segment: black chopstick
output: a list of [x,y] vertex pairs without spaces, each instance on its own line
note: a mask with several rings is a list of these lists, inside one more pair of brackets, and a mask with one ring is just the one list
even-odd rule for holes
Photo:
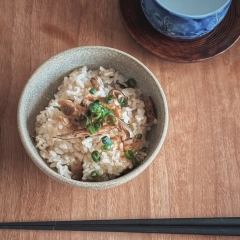
[[147,233],[183,234],[206,235],[235,236],[240,236],[240,217],[231,217],[229,218],[190,218],[156,219],[132,219],[110,220],[90,220],[68,221],[53,221],[31,222],[5,222],[0,223],[0,229],[15,229],[38,230],[52,230],[75,231],[87,231],[110,232],[124,232]]

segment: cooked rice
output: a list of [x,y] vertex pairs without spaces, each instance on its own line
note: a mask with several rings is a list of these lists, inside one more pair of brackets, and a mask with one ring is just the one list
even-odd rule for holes
[[[128,159],[124,156],[124,144],[130,144],[134,139],[130,139],[124,142],[114,142],[113,146],[110,150],[106,151],[102,149],[102,144],[101,139],[103,135],[96,135],[85,138],[83,137],[66,140],[56,138],[57,135],[69,132],[69,129],[62,124],[59,118],[62,113],[56,107],[59,99],[67,99],[71,100],[75,103],[80,104],[84,98],[90,95],[89,91],[92,86],[90,79],[95,76],[100,84],[99,90],[93,96],[98,96],[105,97],[111,89],[119,89],[128,99],[128,105],[122,109],[123,113],[123,121],[128,124],[132,125],[134,134],[142,134],[141,147],[148,147],[148,143],[145,138],[146,132],[151,129],[151,125],[147,124],[147,119],[145,115],[144,103],[141,99],[142,93],[140,89],[134,88],[127,88],[121,89],[118,83],[125,85],[126,79],[112,68],[108,69],[101,67],[96,70],[90,70],[85,66],[75,70],[66,77],[64,77],[63,83],[58,87],[58,91],[45,109],[36,117],[36,147],[39,151],[42,158],[48,163],[50,167],[56,170],[59,174],[68,178],[72,178],[71,168],[72,164],[81,164],[83,168],[82,180],[92,181],[91,172],[96,169],[101,177],[102,175],[102,180],[112,179],[118,177],[123,171],[134,167],[132,161]],[[117,136],[121,136],[121,132],[116,128],[104,135],[112,139]],[[95,150],[99,151],[101,158],[99,162],[92,161],[91,153]],[[144,152],[138,151],[138,157],[142,160],[148,155]],[[156,124],[156,120],[153,122]]]

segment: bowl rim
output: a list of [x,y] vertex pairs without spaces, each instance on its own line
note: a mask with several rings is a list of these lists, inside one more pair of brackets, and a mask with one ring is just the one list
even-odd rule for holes
[[211,12],[204,14],[197,15],[185,14],[175,11],[169,8],[162,3],[158,0],[153,0],[156,4],[168,11],[172,14],[180,17],[185,18],[200,19],[215,15],[217,13],[221,10],[223,10],[228,4],[230,5],[232,1],[233,0],[226,0],[226,2],[221,6],[217,9],[212,12]]
[[[79,47],[71,48],[56,54],[51,57],[44,62],[33,72],[28,80],[25,85],[21,93],[18,104],[17,113],[17,122],[19,135],[23,145],[26,151],[33,162],[46,174],[50,177],[56,180],[66,184],[74,187],[78,187],[88,189],[104,189],[114,187],[126,183],[134,178],[146,169],[155,158],[159,152],[161,148],[166,137],[168,126],[169,116],[168,111],[168,107],[166,97],[164,92],[159,82],[152,72],[141,62],[136,58],[129,54],[123,51],[114,48],[103,46],[81,46]],[[162,136],[152,154],[148,159],[149,160],[145,162],[125,175],[108,181],[98,182],[88,182],[72,180],[62,176],[50,168],[44,161],[39,154],[33,151],[31,147],[35,147],[31,140],[31,138],[28,133],[26,125],[22,116],[21,117],[21,113],[24,109],[24,96],[28,89],[28,87],[31,83],[32,80],[41,70],[45,66],[54,59],[54,60],[60,58],[64,55],[73,53],[73,52],[85,50],[94,51],[94,49],[113,52],[124,55],[141,66],[150,76],[154,80],[160,91],[163,104],[164,114],[164,122],[163,127]],[[31,142],[33,146],[29,146],[29,142]]]

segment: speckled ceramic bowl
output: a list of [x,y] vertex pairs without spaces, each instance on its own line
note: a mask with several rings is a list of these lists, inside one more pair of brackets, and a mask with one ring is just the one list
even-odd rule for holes
[[[167,104],[164,93],[158,81],[150,71],[139,61],[126,53],[112,48],[97,46],[88,46],[75,48],[65,51],[51,58],[38,68],[28,81],[23,91],[19,101],[18,112],[18,126],[19,132],[23,145],[30,157],[39,168],[50,177],[68,185],[90,189],[101,189],[113,187],[124,183],[138,176],[143,170],[147,168],[157,155],[164,141],[166,135],[168,123],[168,113]],[[151,95],[155,105],[158,122],[152,129],[147,136],[151,143],[148,151],[148,155],[142,164],[127,174],[116,179],[103,182],[87,182],[68,179],[60,175],[48,166],[44,160],[40,156],[34,145],[33,139],[36,117],[40,111],[44,109],[52,98],[58,87],[62,82],[64,77],[73,70],[85,65],[90,69],[95,69],[101,66],[108,68],[112,67],[126,77],[133,77],[137,79],[138,87],[142,89],[143,93],[147,95]]]
[[170,37],[181,39],[194,39],[202,36],[208,33],[217,27],[223,19],[227,13],[230,6],[232,0],[175,0],[141,0],[141,5],[144,13],[146,17],[153,27],[161,33]]

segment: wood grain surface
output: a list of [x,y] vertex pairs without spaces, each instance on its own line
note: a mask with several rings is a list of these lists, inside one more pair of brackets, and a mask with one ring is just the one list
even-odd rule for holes
[[[69,220],[82,219],[149,218],[190,217],[211,217],[240,216],[240,53],[240,41],[236,42],[232,47],[222,54],[209,60],[195,63],[176,63],[160,59],[136,43],[124,27],[120,17],[117,0],[104,0],[100,1],[88,0],[0,0],[0,207],[0,221]],[[55,54],[70,48],[84,45],[99,45],[113,47],[129,53],[144,63],[157,77],[165,92],[169,107],[170,116],[168,133],[162,149],[152,164],[139,177],[119,187],[100,191],[82,190],[63,185],[48,177],[38,169],[28,156],[21,143],[18,133],[16,115],[19,96],[27,80],[40,64]],[[30,231],[16,230],[0,230],[0,239],[23,240],[68,239],[73,240],[90,239],[173,240],[213,240],[238,239],[223,237],[122,233]]]

